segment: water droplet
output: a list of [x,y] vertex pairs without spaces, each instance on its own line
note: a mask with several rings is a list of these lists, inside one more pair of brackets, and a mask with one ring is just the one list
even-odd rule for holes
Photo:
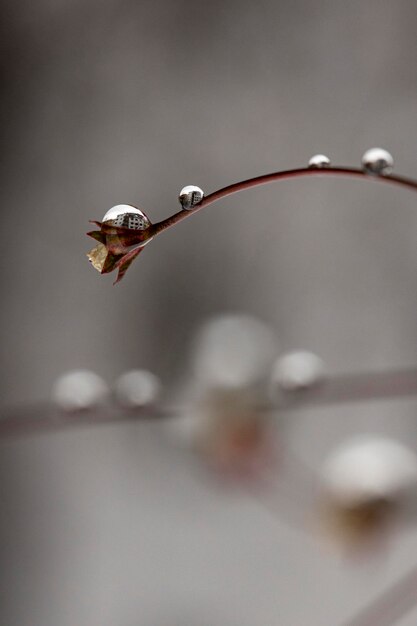
[[146,370],[131,370],[121,375],[116,382],[115,387],[115,394],[119,403],[128,408],[137,408],[146,406],[152,404],[156,400],[160,393],[161,389],[161,384],[158,378],[152,373]]
[[120,204],[113,207],[105,214],[102,221],[105,222],[110,222],[115,226],[129,228],[137,230],[144,230],[150,226],[150,221],[143,211],[133,206],[124,204]]
[[322,154],[317,154],[310,158],[309,162],[308,163],[309,168],[313,169],[316,168],[318,169],[323,168],[329,168],[331,165],[330,159],[326,156]]
[[204,193],[201,188],[194,185],[190,185],[184,187],[180,192],[179,197],[179,201],[183,209],[187,210],[191,210],[195,206],[203,199]]
[[108,392],[106,384],[100,376],[88,370],[73,370],[64,374],[57,379],[54,385],[52,393],[52,397],[56,404],[62,409],[69,412],[73,412],[92,409],[104,403]]
[[362,165],[367,173],[377,175],[387,175],[391,173],[393,169],[393,157],[389,152],[381,148],[372,148],[367,150],[362,157]]
[[314,354],[306,351],[296,351],[281,356],[276,362],[273,368],[272,375],[272,383],[274,387],[278,386],[285,391],[296,391],[308,388],[318,384],[323,380],[325,371],[324,363],[321,358]]

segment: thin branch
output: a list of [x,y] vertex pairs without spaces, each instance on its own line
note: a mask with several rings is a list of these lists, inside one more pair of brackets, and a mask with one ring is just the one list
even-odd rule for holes
[[152,235],[157,235],[186,218],[209,205],[230,195],[249,189],[287,179],[316,176],[344,176],[352,178],[358,178],[369,181],[383,182],[404,187],[417,191],[417,181],[403,177],[394,175],[375,175],[369,174],[362,169],[342,167],[330,167],[326,168],[303,168],[276,172],[256,177],[227,186],[208,195],[191,210],[182,210],[166,219],[152,225]]

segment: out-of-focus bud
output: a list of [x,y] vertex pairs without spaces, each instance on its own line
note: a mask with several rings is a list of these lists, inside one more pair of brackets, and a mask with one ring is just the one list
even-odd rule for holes
[[333,452],[324,464],[321,472],[323,489],[327,512],[331,514],[331,518],[337,530],[342,530],[346,537],[356,539],[368,536],[369,532],[379,529],[386,520],[389,513],[393,513],[402,500],[417,484],[417,457],[415,453],[396,441],[375,436],[362,436],[349,441]]
[[103,404],[107,397],[108,389],[103,379],[92,371],[79,369],[67,372],[58,378],[54,385],[52,392],[52,398],[59,408],[69,412],[73,412],[89,410],[93,409]]
[[161,385],[159,379],[152,373],[146,370],[131,370],[121,375],[116,382],[115,387],[115,393],[118,403],[127,408],[141,408],[153,404],[157,399],[161,390]]
[[197,436],[194,442],[197,448],[211,466],[223,472],[242,474],[252,473],[256,466],[260,463],[268,447],[268,440],[266,435],[269,425],[265,417],[253,405],[253,395],[242,390],[233,390],[229,389],[217,390],[212,389],[200,398],[194,409],[194,417],[198,422],[198,429],[193,433]]
[[272,369],[272,373],[271,380],[273,388],[285,391],[292,392],[310,388],[322,382],[325,377],[325,368],[324,363],[320,357],[308,351],[295,351],[286,354],[277,359]]
[[264,414],[258,409],[260,391],[265,384],[271,365],[276,354],[276,342],[274,333],[269,327],[256,319],[245,315],[222,315],[204,325],[197,338],[194,351],[194,371],[196,379],[196,390],[193,411],[193,418],[196,424],[195,433],[195,445],[210,464],[223,472],[241,475],[251,473],[263,463],[270,450],[269,423]]

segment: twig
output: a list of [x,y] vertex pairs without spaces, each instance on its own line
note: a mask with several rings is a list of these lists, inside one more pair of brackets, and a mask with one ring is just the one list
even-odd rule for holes
[[182,210],[158,223],[153,224],[152,229],[152,236],[158,235],[165,230],[173,226],[191,215],[213,203],[228,196],[248,189],[282,180],[296,178],[316,176],[342,176],[358,178],[368,181],[372,181],[383,182],[408,188],[417,191],[417,181],[400,176],[394,175],[372,175],[361,169],[356,168],[338,167],[329,167],[327,168],[303,168],[276,172],[256,177],[227,186],[206,196],[193,208],[189,210]]

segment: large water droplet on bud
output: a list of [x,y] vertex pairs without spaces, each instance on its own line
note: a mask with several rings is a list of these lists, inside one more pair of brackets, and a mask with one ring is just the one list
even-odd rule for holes
[[133,206],[124,204],[120,204],[113,207],[107,211],[103,218],[102,222],[111,222],[111,225],[138,230],[144,230],[150,226],[150,220],[143,211]]

